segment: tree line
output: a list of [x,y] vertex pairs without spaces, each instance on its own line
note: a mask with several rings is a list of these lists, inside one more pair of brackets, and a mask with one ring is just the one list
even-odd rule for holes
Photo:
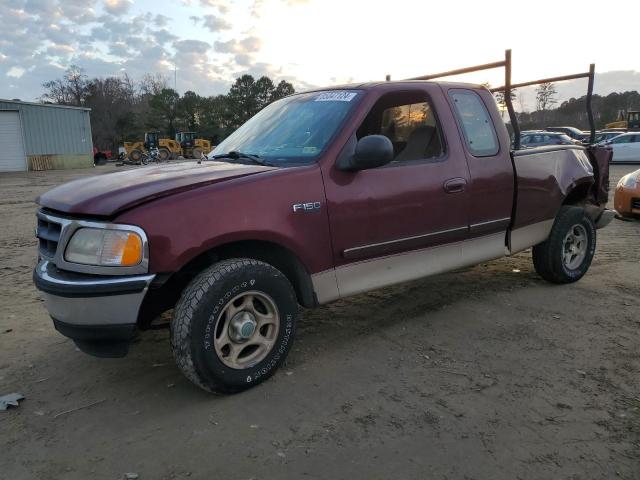
[[[559,105],[555,108],[549,108],[544,110],[539,108],[532,112],[519,114],[519,121],[522,129],[529,129],[542,128],[550,126],[574,126],[583,130],[589,130],[589,123],[586,108],[586,95],[574,98],[558,103],[552,95],[552,105]],[[596,129],[604,129],[606,124],[624,119],[624,114],[631,110],[640,110],[640,92],[636,91],[610,93],[606,96],[594,94],[592,98],[592,105]]]
[[295,92],[293,86],[284,80],[276,84],[266,76],[257,79],[247,74],[237,78],[227,94],[204,97],[190,90],[181,95],[175,90],[169,87],[167,79],[160,75],[146,75],[137,82],[127,75],[88,79],[82,69],[72,65],[61,78],[43,83],[45,92],[40,99],[45,102],[71,106],[90,107],[93,143],[97,149],[116,151],[123,142],[141,140],[145,131],[158,131],[172,139],[177,131],[195,131],[199,137],[211,140],[214,145],[218,143],[266,105]]
[[[559,103],[557,99],[557,91],[553,83],[543,83],[535,90],[535,110],[530,112],[521,111],[517,113],[519,124],[522,130],[542,129],[551,126],[574,126],[583,130],[590,129],[586,107],[586,95],[578,98],[573,98]],[[592,98],[592,106],[596,129],[605,128],[606,124],[624,119],[624,114],[631,110],[640,110],[640,92],[636,91],[610,93],[605,96],[594,94]],[[494,95],[501,110],[506,108],[505,103],[504,92],[498,92]],[[512,101],[515,105],[519,93],[514,89],[511,94]]]
[[[201,137],[211,140],[214,145],[218,143],[266,105],[295,92],[290,82],[282,81],[276,84],[266,76],[256,79],[248,74],[237,78],[227,94],[206,97],[189,90],[181,96],[176,90],[169,88],[167,79],[160,75],[146,75],[136,82],[127,75],[89,79],[79,67],[71,66],[61,78],[44,83],[42,101],[64,105],[90,107],[93,143],[98,149],[115,151],[126,141],[142,140],[145,131],[158,131],[172,139],[176,131],[194,131]],[[535,110],[530,112],[519,111],[517,115],[522,130],[569,125],[585,130],[589,128],[586,110],[586,95],[558,103],[557,92],[553,83],[544,83],[536,89]],[[592,102],[596,127],[603,128],[606,124],[620,119],[621,113],[631,110],[640,110],[640,94],[637,90],[603,96],[593,95]],[[505,110],[504,92],[496,92],[495,97],[501,111]],[[511,93],[512,103],[517,104],[519,93],[515,88]]]

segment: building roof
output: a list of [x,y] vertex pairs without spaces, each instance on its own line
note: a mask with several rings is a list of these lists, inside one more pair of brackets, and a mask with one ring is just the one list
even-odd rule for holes
[[49,107],[71,109],[89,111],[92,109],[85,107],[68,106],[50,103],[27,102],[25,101],[4,99],[0,98],[0,103],[7,103],[16,104],[29,105],[43,107]]

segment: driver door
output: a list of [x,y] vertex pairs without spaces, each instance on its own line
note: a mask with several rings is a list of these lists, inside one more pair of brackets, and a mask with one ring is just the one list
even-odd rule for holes
[[409,86],[406,91],[383,94],[374,102],[342,154],[352,154],[356,141],[366,135],[379,134],[387,136],[394,145],[394,160],[386,166],[354,172],[344,172],[331,165],[324,165],[325,186],[338,285],[341,297],[347,295],[420,276],[420,271],[434,268],[433,259],[429,265],[419,263],[420,253],[413,259],[405,254],[440,245],[452,244],[468,237],[467,185],[469,175],[464,153],[459,143],[446,141],[441,127],[440,112],[451,122],[450,112],[445,105],[439,106],[431,98],[442,98],[429,93],[436,85]]

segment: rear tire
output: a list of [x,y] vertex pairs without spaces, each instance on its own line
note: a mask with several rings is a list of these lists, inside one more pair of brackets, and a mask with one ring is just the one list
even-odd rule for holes
[[171,324],[171,344],[176,363],[185,376],[195,384],[207,391],[217,393],[232,393],[241,391],[256,385],[269,378],[286,358],[294,339],[298,308],[294,290],[287,278],[271,265],[251,259],[230,259],[215,264],[198,275],[184,290],[176,306]]
[[593,221],[586,213],[584,209],[576,206],[563,206],[557,216],[548,239],[544,242],[533,247],[532,253],[535,270],[541,277],[550,282],[560,284],[571,283],[580,279],[588,271],[595,252],[596,242],[596,229]]
[[129,159],[134,162],[140,162],[141,159],[143,155],[142,151],[137,149],[133,149],[129,154]]

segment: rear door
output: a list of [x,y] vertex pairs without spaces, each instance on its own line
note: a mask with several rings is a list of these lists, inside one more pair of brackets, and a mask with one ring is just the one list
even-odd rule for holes
[[[460,134],[464,141],[465,155],[470,174],[469,196],[470,206],[469,217],[471,237],[475,237],[501,233],[505,234],[510,223],[514,196],[514,176],[510,153],[509,137],[503,122],[498,113],[494,100],[488,91],[457,88],[449,88],[446,93],[456,117]],[[537,144],[541,135],[533,134],[529,145]]]

